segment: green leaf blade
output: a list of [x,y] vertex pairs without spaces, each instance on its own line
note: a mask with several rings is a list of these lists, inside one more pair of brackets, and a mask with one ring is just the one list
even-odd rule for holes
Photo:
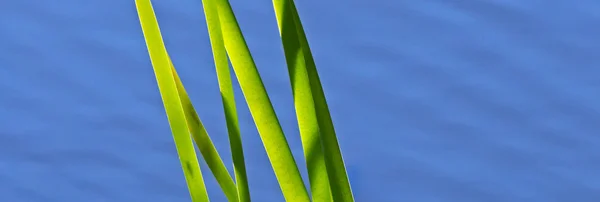
[[309,178],[311,193],[313,202],[332,202],[330,188],[320,136],[319,127],[311,89],[310,82],[306,68],[305,56],[300,43],[297,28],[295,25],[295,20],[291,14],[291,10],[286,1],[279,1],[275,0],[273,4],[282,41],[287,65],[291,83],[299,129],[301,137]]
[[160,92],[178,153],[190,194],[193,202],[209,202],[208,196],[200,169],[199,164],[190,134],[184,111],[170,66],[169,59],[151,3],[149,0],[135,0],[136,7],[144,36]]
[[[228,61],[228,55],[245,98],[286,201],[299,202],[311,202],[280,124],[228,0],[202,0],[206,18],[219,83],[234,165],[235,183],[227,170],[190,100],[188,95],[167,53],[150,0],[135,0],[144,36],[167,116],[193,202],[209,201],[192,141],[194,141],[229,201],[250,202],[250,196],[237,113]],[[308,171],[313,202],[353,202],[354,200],[333,123],[313,58],[293,0],[273,0],[281,35],[294,97],[294,103]]]
[[241,88],[270,161],[286,201],[295,202],[308,202],[310,200],[299,171],[281,127],[255,64],[240,29],[230,4],[227,0],[216,0],[217,9],[219,14],[219,18],[225,46]]
[[229,69],[229,64],[221,30],[219,16],[214,0],[202,0],[213,54],[222,100],[227,126],[234,167],[238,198],[238,202],[249,202],[251,201],[243,151],[243,148],[235,102],[233,86]]
[[[290,77],[294,91],[294,96],[303,98],[295,98],[300,128],[302,133],[303,128],[301,120],[305,119],[311,120],[310,124],[314,124],[315,119],[318,124],[323,152],[323,156],[331,190],[331,194],[333,201],[340,202],[353,202],[354,199],[346,171],[343,159],[329,110],[311,51],[293,0],[273,0],[274,6],[283,43],[285,52],[297,53],[295,55],[286,53],[286,58],[290,72]],[[328,197],[322,188],[325,182],[321,181],[314,184],[319,187],[312,189],[318,191],[316,197],[313,193],[313,200],[328,201]],[[313,175],[316,171],[320,176],[323,171],[316,168],[309,169],[309,176],[312,169]],[[305,138],[314,140],[316,136],[312,135]],[[313,149],[313,152],[318,154],[319,150]],[[299,45],[301,50],[297,51]],[[310,98],[313,102],[311,106]],[[306,133],[311,133],[306,129]]]
[[171,61],[169,60],[171,64],[171,69],[175,78],[175,80],[180,97],[182,103],[186,113],[186,120],[190,129],[193,139],[202,155],[207,165],[229,201],[237,201],[238,197],[235,185],[231,176],[228,172],[210,137],[207,132],[190,100],[190,99]]

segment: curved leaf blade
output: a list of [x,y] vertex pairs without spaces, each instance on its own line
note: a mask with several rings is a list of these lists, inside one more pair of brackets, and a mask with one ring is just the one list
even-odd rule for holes
[[306,68],[306,60],[301,46],[295,20],[286,1],[274,0],[273,3],[282,42],[292,88],[299,130],[302,142],[306,164],[308,172],[311,192],[313,202],[332,202],[329,182],[323,150],[321,143],[318,121],[311,90],[309,77]]
[[[293,0],[273,0],[274,7],[278,21],[283,43],[293,88],[298,119],[304,144],[314,144],[317,135],[314,132],[313,125],[315,118],[320,132],[320,138],[323,151],[323,156],[321,157],[318,149],[306,150],[308,146],[304,146],[307,157],[314,155],[318,156],[313,165],[309,165],[309,175],[311,179],[311,185],[316,194],[313,194],[313,200],[318,201],[328,201],[330,200],[323,186],[327,183],[331,186],[331,195],[336,202],[353,202],[354,199],[341,152],[330,113],[312,54],[295,5]],[[327,171],[328,183],[319,178],[325,174],[319,164],[322,157]],[[302,135],[303,129],[305,134]],[[302,124],[303,119],[305,123]]]

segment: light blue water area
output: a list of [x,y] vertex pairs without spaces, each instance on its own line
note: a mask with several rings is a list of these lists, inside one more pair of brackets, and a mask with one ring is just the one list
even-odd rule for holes
[[[297,2],[323,81],[357,201],[372,202],[592,202],[600,200],[600,0],[565,1],[517,0],[456,1],[452,0],[311,0]],[[137,202],[190,201],[162,105],[132,0],[83,1],[79,0],[2,0],[0,4],[0,202]],[[202,8],[199,0],[154,0],[167,46],[198,111],[225,161],[230,162],[225,126]],[[304,167],[293,108],[290,87],[271,2],[254,0],[231,0],[300,166]],[[245,104],[239,103],[252,198],[259,202],[284,201]],[[226,201],[211,174],[205,172],[212,201]]]

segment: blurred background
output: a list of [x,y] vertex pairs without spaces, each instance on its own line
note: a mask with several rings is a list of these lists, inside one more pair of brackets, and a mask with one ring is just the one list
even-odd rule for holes
[[[600,199],[600,2],[595,0],[562,1],[518,0],[306,0],[296,2],[312,48],[326,93],[357,202],[594,202]],[[135,202],[190,201],[139,24],[133,0],[82,1],[78,0],[2,0],[0,4],[0,201],[13,202]],[[153,0],[168,49],[198,111],[219,151],[231,170],[225,122],[204,17],[200,0]],[[289,81],[271,0],[231,0],[232,4],[302,171],[306,171],[296,124]],[[284,201],[245,103],[240,102],[241,124],[252,197],[257,202]],[[213,201],[227,201],[203,163],[209,194]]]

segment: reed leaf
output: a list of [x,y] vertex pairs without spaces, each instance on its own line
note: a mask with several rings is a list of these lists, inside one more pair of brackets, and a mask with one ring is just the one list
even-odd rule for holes
[[192,134],[193,139],[202,155],[203,158],[229,201],[238,201],[238,196],[236,186],[228,172],[212,141],[195,110],[187,93],[171,61],[169,60],[178,90],[181,102],[182,102],[186,116],[186,120],[188,124],[190,133]]
[[350,202],[354,201],[341,152],[332,121],[313,57],[296,8],[293,0],[273,0],[274,7],[285,54],[294,96],[297,117],[308,169],[312,195],[314,202],[324,202],[331,201],[331,196],[335,202]]
[[140,22],[155,75],[173,136],[176,147],[191,197],[193,202],[209,202],[207,193],[190,133],[183,106],[178,91],[172,71],[170,62],[151,3],[149,0],[136,0],[135,2]]
[[220,25],[219,15],[213,0],[202,0],[205,15],[216,69],[226,120],[234,168],[235,177],[236,181],[238,198],[238,202],[251,202],[245,164],[242,142],[236,109],[233,86],[229,69],[229,64],[222,36]]
[[313,202],[331,202],[331,195],[329,181],[326,168],[324,156],[319,133],[319,127],[309,80],[303,51],[298,39],[298,35],[293,16],[290,15],[291,11],[286,1],[273,1],[280,34],[283,43],[284,51],[293,93],[295,109],[307,168],[309,177],[310,188]]
[[[193,139],[198,147],[203,157],[211,171],[227,197],[231,201],[237,201],[237,194],[235,185],[216,149],[197,114],[181,81],[173,65],[163,44],[157,44],[161,46],[164,51],[173,78],[172,82],[175,84],[179,101],[183,110],[188,132],[192,134]],[[155,19],[155,15],[153,10],[144,10],[145,7],[138,7],[138,12],[146,16],[150,14]],[[136,1],[136,5],[143,5],[150,2],[147,0],[142,0],[140,1]],[[157,29],[158,25],[155,20],[147,22],[154,23]],[[161,90],[161,96],[163,97],[170,96],[165,94]],[[179,149],[180,145],[176,140],[176,145]],[[156,73],[157,66],[153,64]],[[147,43],[150,48],[150,42],[147,42]],[[199,163],[195,163],[196,167]],[[196,201],[194,197],[192,201]],[[192,190],[189,191],[193,194]],[[151,54],[151,59],[153,58]]]
[[214,0],[218,13],[225,47],[233,67],[236,76],[241,88],[270,161],[285,199],[292,202],[297,201],[302,202],[310,200],[299,171],[272,105],[248,47],[243,36],[230,4],[228,0]]
[[[285,199],[290,202],[310,202],[310,198],[261,78],[228,0],[202,0],[214,58],[228,131],[236,181],[233,181],[192,104],[186,91],[170,59],[161,36],[159,27],[150,0],[135,0],[140,21],[159,88],[191,197],[193,202],[209,201],[192,141],[194,140],[207,164],[229,201],[250,202],[250,196],[237,113],[228,61],[229,58],[274,171]],[[312,55],[293,0],[272,0],[283,45],[294,97],[294,103],[308,171],[313,202],[350,202],[354,201],[332,120]]]

